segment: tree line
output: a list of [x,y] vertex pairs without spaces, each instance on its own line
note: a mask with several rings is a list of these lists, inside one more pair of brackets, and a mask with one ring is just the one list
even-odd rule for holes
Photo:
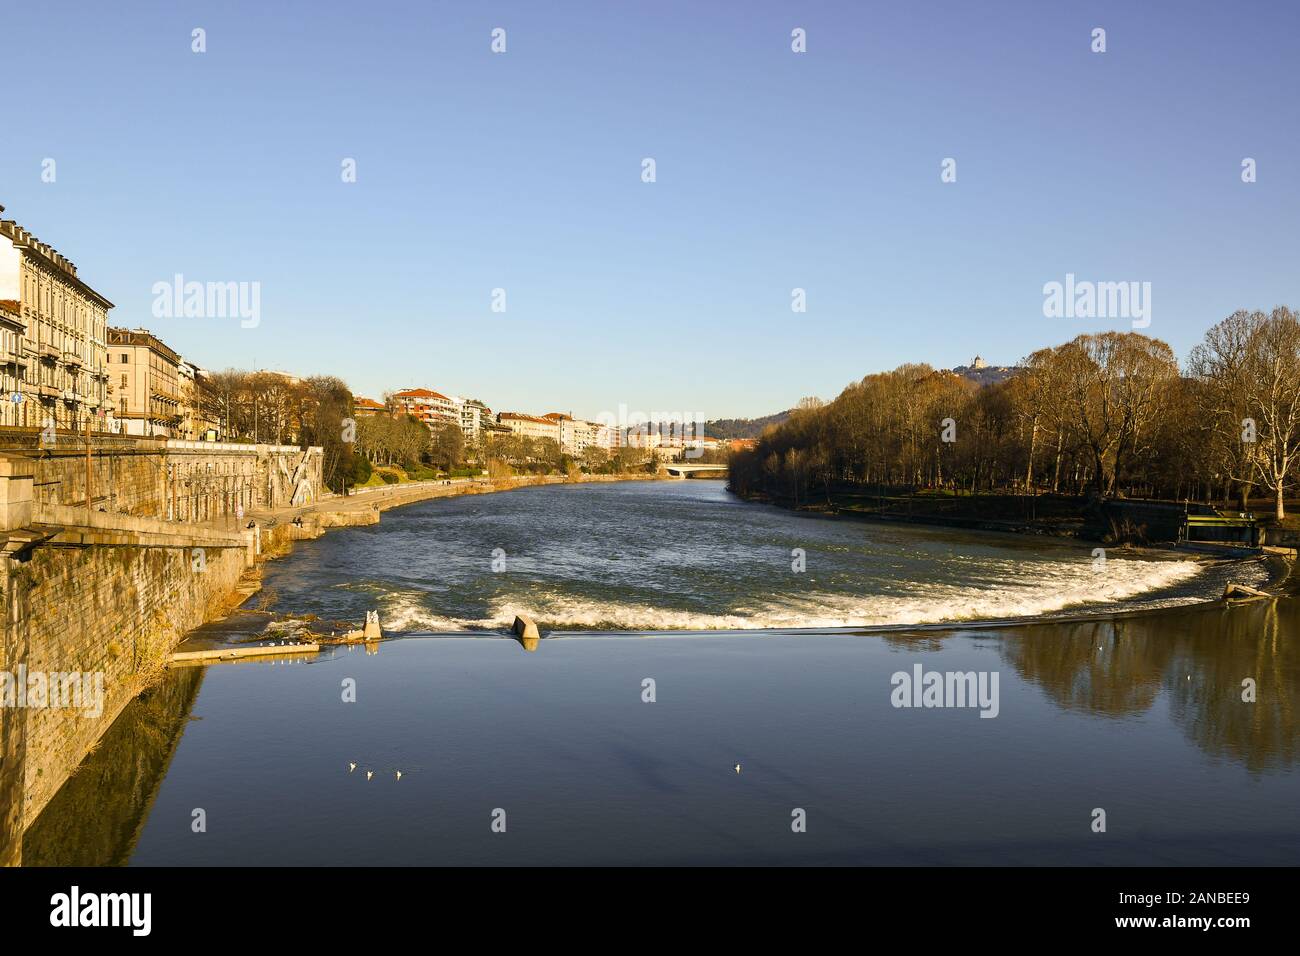
[[448,472],[470,465],[486,470],[495,478],[515,474],[544,474],[558,472],[617,473],[641,470],[647,461],[647,454],[639,449],[621,448],[611,451],[591,445],[575,456],[565,453],[557,440],[515,434],[481,433],[475,441],[467,438],[460,427],[451,422],[429,426],[416,417],[402,413],[390,404],[387,413],[360,418],[356,424],[356,452],[374,466],[399,466],[410,472],[420,473],[426,467]]
[[1252,496],[1268,495],[1279,520],[1285,516],[1284,496],[1293,487],[1300,458],[1300,323],[1290,309],[1278,307],[1270,313],[1238,311],[1210,329],[1182,368],[1167,343],[1133,331],[1086,334],[1027,356],[1007,380],[982,387],[958,375],[913,363],[854,382],[830,403],[805,398],[784,423],[766,430],[754,449],[732,455],[730,483],[739,494],[761,494],[801,505],[841,488],[940,489],[969,492],[1058,493],[1091,498],[1128,497],[1234,503],[1244,510]]
[[336,491],[341,490],[349,460],[342,423],[352,415],[353,396],[345,382],[335,376],[316,376],[298,379],[272,372],[229,369],[204,375],[198,400],[204,417],[217,425],[225,441],[322,447],[323,451],[323,475],[326,485]]

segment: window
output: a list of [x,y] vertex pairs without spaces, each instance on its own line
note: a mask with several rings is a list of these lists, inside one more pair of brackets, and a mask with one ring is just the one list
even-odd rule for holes
[[128,377],[125,373],[121,377],[121,385],[123,388],[127,387],[128,381]]

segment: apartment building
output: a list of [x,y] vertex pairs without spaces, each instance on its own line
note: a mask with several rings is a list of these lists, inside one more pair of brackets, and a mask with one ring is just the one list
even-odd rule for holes
[[463,426],[460,403],[456,400],[432,390],[421,388],[413,388],[396,392],[393,397],[399,411],[409,414],[423,421],[431,430],[446,424],[453,424],[459,427]]
[[[22,345],[26,326],[21,317],[21,305],[16,299],[0,299],[0,402],[0,424],[10,425],[21,424],[18,420],[20,410],[19,405],[22,401],[23,373],[27,367],[27,359]],[[16,395],[18,402],[12,401]]]
[[108,358],[107,365],[114,390],[115,412],[123,433],[141,436],[178,437],[185,417],[180,390],[180,356],[146,329],[129,330],[110,327],[107,332]]
[[485,404],[477,399],[466,399],[461,404],[461,423],[465,438],[468,443],[477,443],[483,435],[485,424],[492,420],[492,413],[490,408]]
[[386,406],[382,403],[366,397],[355,397],[353,403],[353,414],[356,419],[386,414],[387,410]]
[[0,361],[8,393],[0,404],[0,424],[39,427],[52,423],[61,428],[83,429],[88,419],[95,430],[111,429],[106,362],[107,313],[114,305],[79,278],[75,264],[12,220],[0,219]]
[[662,458],[683,458],[687,453],[721,448],[718,440],[704,437],[701,423],[676,421],[667,422],[646,423],[636,426],[612,430],[611,440],[613,448],[625,447],[655,452]]
[[560,431],[559,440],[562,452],[572,457],[580,457],[590,446],[606,447],[607,435],[608,430],[602,424],[576,419],[564,413],[552,412],[542,417],[556,423]]
[[509,437],[515,433],[514,430],[493,418],[482,421],[481,428],[481,432],[485,440],[489,441],[494,438],[505,437]]
[[178,394],[180,398],[179,421],[175,437],[187,440],[219,440],[221,433],[221,423],[210,416],[209,404],[206,393],[207,383],[207,373],[192,362],[181,359],[177,365]]
[[559,423],[548,418],[512,412],[504,412],[497,415],[497,422],[509,429],[512,434],[523,437],[553,440],[559,443],[561,439],[561,432]]

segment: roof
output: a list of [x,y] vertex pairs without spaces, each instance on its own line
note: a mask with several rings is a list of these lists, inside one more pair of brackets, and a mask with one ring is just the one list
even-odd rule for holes
[[181,356],[146,329],[123,329],[109,326],[107,330],[107,345],[115,347],[128,346],[147,347],[161,354],[173,364],[179,363]]
[[432,398],[450,401],[445,395],[428,389],[420,388],[415,388],[395,392],[394,396],[398,398]]
[[498,420],[505,419],[509,419],[523,421],[528,421],[549,426],[553,426],[557,424],[554,420],[548,418],[535,416],[522,413],[508,412],[503,412],[498,415]]
[[386,407],[381,403],[369,398],[363,397],[356,397],[354,400],[354,407],[379,410],[382,410]]
[[78,277],[75,264],[46,243],[42,242],[25,229],[12,220],[0,220],[0,235],[9,240],[13,246],[29,255],[42,259],[61,273],[64,279],[106,309],[114,308],[112,303]]

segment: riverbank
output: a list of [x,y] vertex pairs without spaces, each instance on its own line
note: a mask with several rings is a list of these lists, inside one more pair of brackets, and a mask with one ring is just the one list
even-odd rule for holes
[[[1291,548],[1231,549],[1211,546],[1179,546],[1171,529],[1177,526],[1165,512],[1180,514],[1177,506],[1140,500],[1107,502],[1113,508],[1109,514],[1099,506],[1068,496],[1046,494],[1035,496],[981,494],[954,496],[936,491],[909,495],[871,495],[864,492],[839,491],[801,506],[765,495],[740,495],[728,486],[728,492],[748,503],[766,504],[810,517],[889,524],[915,525],[1008,535],[1057,538],[1104,545],[1109,554],[1172,555],[1206,564],[1219,564],[1244,557],[1255,558],[1267,571],[1267,580],[1257,584],[1273,593],[1300,594],[1300,582],[1293,573],[1295,553]],[[1134,523],[1134,518],[1152,518],[1165,534],[1157,534],[1151,525]]]
[[[265,527],[274,527],[282,523],[292,524],[295,518],[302,519],[303,527],[294,528],[299,532],[378,523],[378,514],[395,507],[437,498],[490,493],[551,485],[670,480],[664,476],[652,474],[628,474],[624,475],[528,476],[506,478],[448,479],[371,487],[355,490],[345,496],[337,495],[322,499],[307,505],[270,510],[250,511],[248,517]],[[300,536],[316,537],[320,535],[308,533]]]
[[899,521],[973,530],[1010,532],[1113,543],[1117,536],[1098,506],[1074,497],[1062,495],[956,494],[931,490],[905,494],[894,491],[876,493],[848,488],[836,489],[802,502],[760,493],[742,494],[728,486],[728,490],[743,500],[769,504],[802,513],[886,521]]
[[[1185,515],[1216,514],[1210,505],[1135,499],[1110,499],[1100,502],[1059,494],[1022,495],[989,493],[959,494],[930,490],[908,494],[871,492],[841,488],[804,502],[757,493],[743,495],[728,485],[728,491],[745,501],[768,504],[800,513],[832,517],[917,524],[952,528],[1065,538],[1115,547],[1121,545],[1167,549],[1179,544],[1179,534]],[[1242,548],[1240,554],[1258,553],[1258,549]],[[1228,552],[1210,545],[1208,552]],[[1268,519],[1261,519],[1261,527],[1270,528]],[[1294,551],[1293,547],[1278,549]]]

